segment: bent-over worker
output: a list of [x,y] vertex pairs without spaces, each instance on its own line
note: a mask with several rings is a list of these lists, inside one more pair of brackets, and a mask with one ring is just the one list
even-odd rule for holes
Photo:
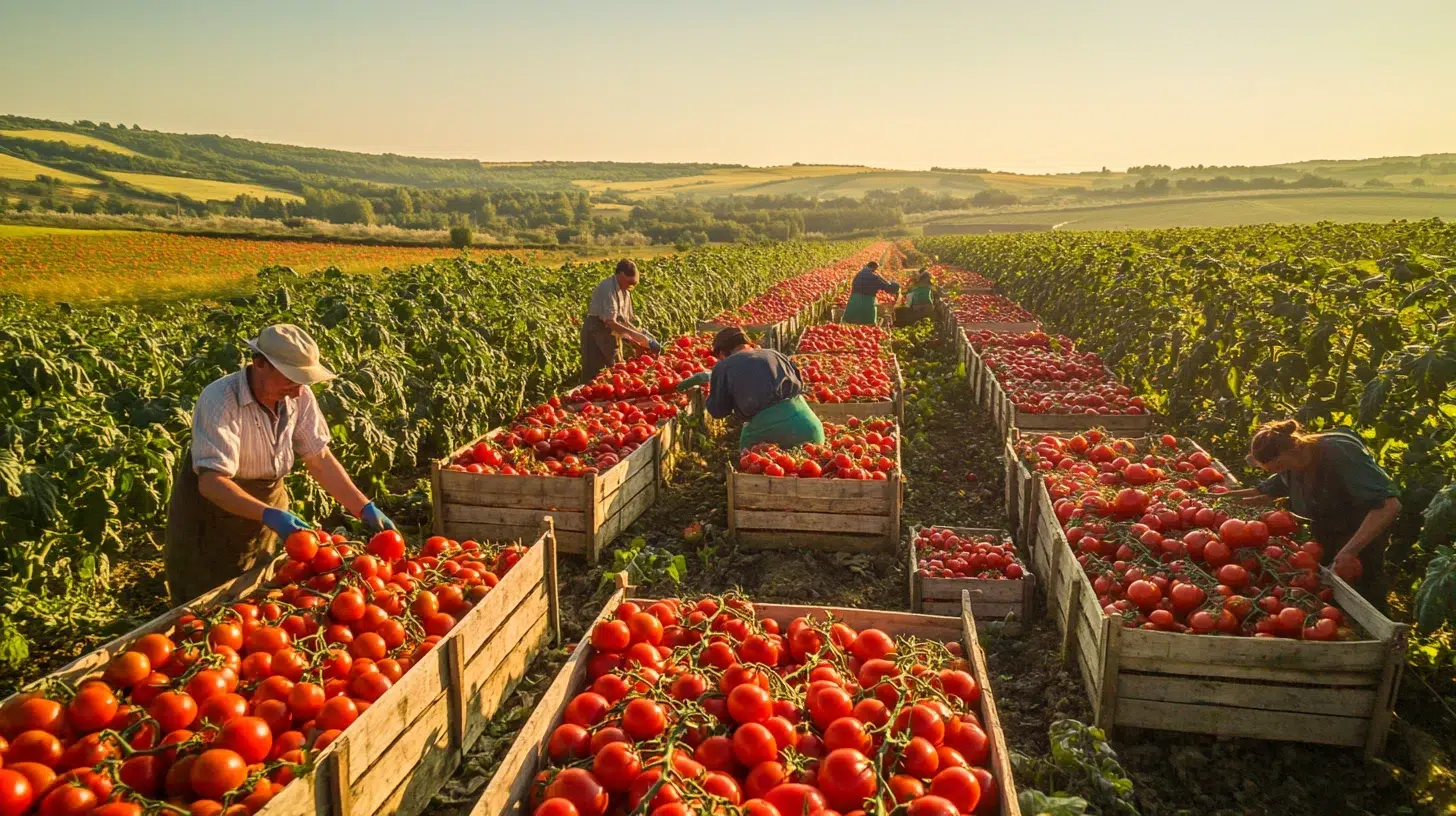
[[722,419],[733,413],[745,421],[740,436],[740,449],[762,442],[771,442],[787,448],[809,443],[822,444],[825,440],[823,425],[804,399],[801,377],[795,365],[789,358],[775,350],[750,347],[747,337],[740,327],[728,327],[718,332],[713,341],[713,353],[718,359],[711,372],[702,372],[683,381],[677,388],[681,391],[707,383],[711,388],[704,407],[711,416]]
[[[1291,419],[1263,424],[1252,438],[1248,462],[1274,474],[1254,487],[1230,492],[1233,496],[1260,501],[1287,497],[1292,512],[1310,519],[1314,538],[1323,546],[1323,560],[1377,608],[1385,611],[1387,590],[1384,573],[1384,559],[1389,529],[1401,510],[1397,488],[1356,433],[1342,427],[1323,433],[1305,434],[1296,420]],[[1352,580],[1347,579],[1359,571],[1360,575]]]
[[910,308],[920,307],[930,308],[933,304],[932,292],[933,288],[932,278],[928,270],[921,270],[914,283],[905,294],[905,303]]
[[876,299],[877,294],[882,291],[898,296],[901,286],[897,283],[889,282],[877,273],[878,263],[872,260],[856,274],[852,281],[851,292],[842,317],[842,322],[848,324],[875,325],[878,319]]
[[167,581],[173,604],[180,605],[252,568],[276,551],[277,539],[314,527],[288,510],[289,498],[284,480],[300,457],[315,482],[372,530],[395,529],[394,523],[359,490],[329,449],[330,433],[309,385],[334,379],[335,375],[320,363],[317,345],[305,331],[289,323],[270,326],[248,343],[254,354],[250,364],[209,384],[199,396],[193,416],[191,447],[177,475],[169,505],[164,557]]
[[617,264],[614,274],[600,282],[593,290],[581,330],[581,349],[583,365],[583,382],[590,382],[601,370],[619,362],[618,338],[623,338],[642,349],[656,353],[661,351],[661,346],[656,340],[633,325],[635,321],[630,290],[639,283],[639,273],[633,260],[624,259]]

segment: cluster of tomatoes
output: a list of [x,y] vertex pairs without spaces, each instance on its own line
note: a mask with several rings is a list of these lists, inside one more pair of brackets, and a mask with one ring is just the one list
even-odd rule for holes
[[865,264],[882,256],[888,246],[883,243],[876,243],[834,263],[772,285],[763,293],[734,310],[725,310],[713,318],[712,322],[724,325],[769,325],[792,318],[807,306],[819,300],[842,284]]
[[914,541],[917,558],[917,572],[922,578],[983,579],[1021,579],[1025,574],[1025,568],[1016,555],[1014,544],[1003,536],[992,534],[961,534],[951,528],[927,527],[918,529]]
[[12,698],[0,711],[0,816],[138,816],[155,813],[232,816],[257,812],[295,777],[310,770],[313,755],[331,743],[427,653],[520,559],[523,547],[485,553],[474,543],[431,538],[415,556],[407,555],[404,538],[392,531],[377,534],[362,549],[341,537],[304,531],[292,534],[284,544],[288,553],[270,585],[236,602],[183,614],[168,633],[145,634],[95,675],[74,686],[54,682]]
[[1036,340],[1046,339],[1045,343],[986,345],[977,348],[981,358],[1019,412],[1037,414],[1075,414],[1088,413],[1134,415],[1148,413],[1144,400],[1111,377],[1098,354],[1075,352],[1069,343],[1065,345],[1038,332],[1033,335]]
[[806,387],[805,396],[810,402],[825,403],[851,403],[885,401],[892,398],[894,391],[891,362],[879,352],[843,352],[832,353],[796,354],[792,358]]
[[547,746],[550,766],[537,775],[532,792],[533,816],[593,816],[629,812],[665,816],[719,813],[747,816],[834,816],[869,812],[935,816],[999,813],[999,783],[987,769],[991,742],[979,717],[981,690],[958,644],[892,637],[877,629],[856,630],[840,622],[800,617],[786,623],[756,616],[753,604],[737,596],[622,604],[591,630],[590,686],[571,699]]
[[1327,640],[1353,639],[1357,636],[1321,581],[1319,567],[1322,549],[1317,542],[1301,540],[1298,518],[1282,510],[1257,513],[1237,501],[1218,498],[1229,490],[1228,478],[1202,449],[1184,448],[1172,435],[1139,440],[1106,438],[1094,431],[1066,439],[1048,435],[1023,444],[1021,455],[1041,473],[1068,542],[1088,576],[1106,614],[1122,619],[1126,626],[1177,632]]
[[863,420],[851,417],[844,426],[824,422],[826,441],[823,445],[810,443],[787,451],[772,443],[759,443],[742,452],[738,465],[738,472],[779,477],[826,478],[884,481],[898,470],[898,438],[895,420],[881,417]]
[[1074,348],[1073,341],[1064,335],[1050,335],[1043,331],[1037,331],[1021,333],[979,330],[965,333],[968,341],[979,352],[984,354],[986,349],[1002,347],[1040,348],[1056,352],[1070,351]]
[[795,349],[799,354],[822,352],[860,352],[866,354],[884,355],[891,336],[889,331],[881,327],[834,323],[809,326],[802,332]]
[[615,364],[597,375],[592,382],[572,390],[566,397],[567,403],[606,402],[638,400],[655,396],[672,397],[681,381],[702,372],[711,370],[715,362],[712,350],[713,334],[704,332],[680,337],[664,345],[662,352],[656,356],[645,354]]
[[1038,320],[1033,314],[1014,302],[1000,295],[990,294],[969,294],[953,293],[945,296],[945,300],[959,324],[964,325],[990,323],[1034,323]]
[[938,264],[926,268],[931,275],[934,285],[950,291],[963,290],[990,289],[994,287],[994,282],[978,273],[958,267]]

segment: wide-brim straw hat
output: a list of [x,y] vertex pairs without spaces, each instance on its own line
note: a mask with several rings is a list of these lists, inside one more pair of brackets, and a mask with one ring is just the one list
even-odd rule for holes
[[294,383],[306,385],[333,380],[337,375],[321,364],[317,344],[304,330],[293,324],[277,324],[264,328],[255,340],[246,341],[251,349],[264,357],[287,378]]

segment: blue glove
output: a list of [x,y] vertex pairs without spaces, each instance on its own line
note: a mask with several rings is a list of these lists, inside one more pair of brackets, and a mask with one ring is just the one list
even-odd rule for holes
[[298,516],[288,511],[270,507],[264,510],[262,517],[263,524],[273,530],[280,538],[285,539],[292,533],[302,531],[313,531],[313,526]]
[[360,518],[367,527],[373,531],[378,532],[385,530],[397,530],[395,523],[379,509],[374,502],[370,501],[361,510]]
[[652,338],[649,338],[648,349],[654,354],[660,354],[663,348],[660,342]]
[[710,383],[711,376],[711,372],[700,372],[680,382],[677,386],[675,390],[679,392],[687,391],[692,388]]

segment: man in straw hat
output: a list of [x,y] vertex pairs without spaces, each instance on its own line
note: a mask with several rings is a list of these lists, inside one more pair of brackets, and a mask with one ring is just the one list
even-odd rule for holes
[[373,530],[394,529],[394,523],[359,490],[329,449],[330,432],[309,386],[337,376],[320,363],[317,345],[305,331],[289,323],[270,326],[248,343],[253,352],[251,364],[206,386],[194,410],[191,446],[178,475],[168,509],[168,525],[164,553],[167,580],[174,605],[181,604],[240,575],[276,550],[277,539],[314,527],[287,509],[289,500],[284,480],[300,457],[311,475],[331,496]]

